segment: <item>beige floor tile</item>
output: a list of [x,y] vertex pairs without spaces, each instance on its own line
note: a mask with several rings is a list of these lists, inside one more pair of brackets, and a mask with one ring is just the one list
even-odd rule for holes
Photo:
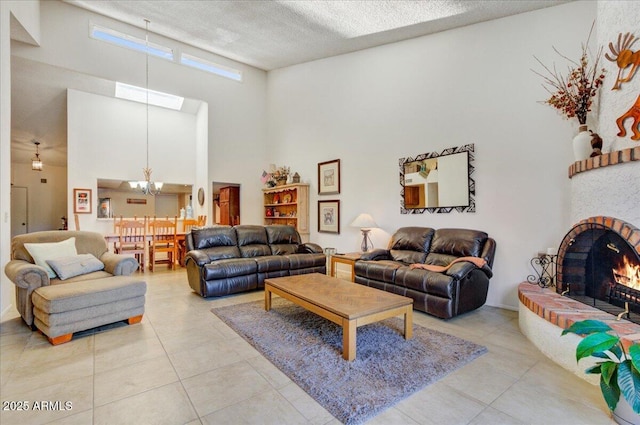
[[384,411],[378,415],[366,422],[369,425],[419,425],[419,423],[413,420],[399,410],[392,407]]
[[278,390],[307,420],[309,424],[318,425],[327,423],[335,419],[329,412],[304,391],[295,383],[291,382]]
[[174,353],[169,354],[169,358],[180,378],[183,379],[187,378],[241,361],[237,353],[225,342],[210,342],[192,348],[186,345],[184,350]]
[[151,390],[102,406],[95,408],[93,425],[138,425],[142,424],[165,425],[171,425],[184,424],[197,419],[198,417],[183,388],[179,381],[162,387]]
[[[560,424],[601,425],[611,423],[609,415],[595,404],[590,406],[576,401],[571,398],[561,396],[554,392],[549,391],[547,387],[535,387],[528,383],[519,381],[511,387],[509,391],[504,393],[490,405],[495,409],[514,417],[520,421],[533,425]],[[589,393],[585,395],[585,403],[593,398],[593,394]]]
[[490,407],[488,407],[483,411],[470,422],[469,425],[526,425],[528,422],[523,422],[511,416]]
[[272,387],[278,389],[290,383],[291,381],[287,375],[282,372],[268,360],[262,356],[255,356],[257,357],[250,358],[246,360],[258,373],[270,383]]
[[184,387],[200,417],[205,416],[213,412],[245,400],[272,389],[268,382],[246,362],[244,361],[217,369],[183,380]]
[[[465,424],[469,422],[483,410],[487,406],[475,399],[471,398],[440,382],[438,382],[429,386],[397,404],[395,408],[415,421],[425,425],[428,424],[438,425],[445,424]],[[427,408],[427,406],[437,406],[437,408]]]
[[83,425],[92,424],[93,420],[93,410],[88,410],[83,412],[74,414],[58,420],[49,423],[48,425]]
[[164,349],[158,338],[154,337],[124,342],[119,341],[115,341],[110,345],[101,344],[100,348],[96,349],[95,356],[95,373],[101,373],[119,367],[158,357],[166,354]]
[[210,414],[202,418],[202,422],[207,425],[240,425],[244,424],[248,425],[252,424],[275,425],[300,425],[308,423],[305,417],[300,414],[290,403],[275,390],[271,390],[256,395],[245,401],[240,402]]
[[96,407],[124,398],[141,393],[150,389],[160,387],[170,383],[178,381],[178,377],[166,354],[159,357],[120,367],[96,374],[94,383],[95,387],[94,402]]
[[184,350],[190,347],[191,348],[217,341],[221,342],[225,340],[225,339],[213,326],[196,329],[186,329],[185,331],[172,333],[166,335],[160,332],[159,333],[159,338],[163,346],[167,353],[176,353]]

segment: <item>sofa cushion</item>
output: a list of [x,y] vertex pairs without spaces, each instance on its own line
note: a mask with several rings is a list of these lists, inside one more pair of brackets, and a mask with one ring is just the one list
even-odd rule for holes
[[214,247],[237,247],[237,236],[234,228],[229,226],[215,226],[213,227],[209,227],[194,229],[191,230],[192,240],[193,238],[194,249],[202,249]]
[[105,269],[104,268],[104,264],[94,256],[91,254],[82,254],[74,256],[70,256],[47,260],[47,262],[61,280],[65,280],[69,278]]
[[455,286],[453,284],[454,278],[444,273],[431,271],[422,269],[411,269],[408,267],[402,267],[397,269],[395,279],[396,285],[412,289],[429,294],[451,299],[455,296],[454,291]]
[[326,255],[317,253],[315,254],[295,254],[287,255],[290,265],[290,270],[304,269],[325,266],[326,264]]
[[404,227],[397,230],[392,237],[389,247],[390,254],[393,260],[402,262],[408,264],[424,262],[435,231],[431,228],[419,227]]
[[395,274],[397,269],[403,266],[403,264],[398,262],[388,260],[370,261],[361,261],[356,261],[354,266],[356,275],[359,276],[378,281],[388,283],[395,283]]
[[243,258],[271,255],[271,250],[268,244],[266,232],[264,226],[252,225],[239,225],[235,227],[240,253]]
[[289,260],[289,256],[281,255],[271,255],[267,256],[254,257],[254,259],[257,265],[257,269],[258,273],[265,273],[275,271],[289,270],[290,264]]
[[297,231],[293,226],[281,225],[267,225],[269,226],[264,226],[267,234],[267,239],[270,246],[272,255],[281,255],[292,254],[297,253],[301,242],[300,237]]
[[248,259],[236,258],[234,259],[227,259],[215,261],[205,265],[202,271],[204,279],[208,281],[213,280],[226,279],[226,278],[253,274],[257,274],[257,265],[255,259]]
[[488,237],[487,233],[475,230],[463,229],[437,229],[431,245],[430,252],[434,253],[452,255],[457,257],[470,256],[478,257],[482,254],[482,249]]
[[35,264],[44,268],[47,272],[49,278],[55,278],[56,274],[46,261],[64,257],[72,256],[76,256],[77,252],[75,244],[75,237],[72,237],[60,242],[38,243],[25,243],[24,246],[34,260]]

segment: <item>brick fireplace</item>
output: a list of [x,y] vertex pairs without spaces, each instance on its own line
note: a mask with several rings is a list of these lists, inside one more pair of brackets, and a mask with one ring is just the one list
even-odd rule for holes
[[640,323],[640,230],[626,221],[614,217],[596,216],[581,221],[572,227],[563,239],[558,252],[557,265],[557,292],[591,306],[615,315],[628,311],[623,317],[636,323]]

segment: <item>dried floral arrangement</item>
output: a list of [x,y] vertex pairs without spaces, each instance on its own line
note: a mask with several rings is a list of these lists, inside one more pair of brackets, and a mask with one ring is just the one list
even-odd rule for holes
[[587,116],[591,109],[593,99],[602,85],[605,77],[605,68],[599,68],[599,64],[602,53],[602,46],[598,50],[594,58],[590,58],[588,46],[593,29],[593,24],[586,42],[582,47],[582,53],[580,58],[577,62],[565,56],[553,46],[553,50],[560,56],[570,62],[566,76],[558,71],[554,65],[553,70],[546,66],[535,56],[536,61],[546,70],[547,76],[532,69],[532,71],[543,78],[543,86],[552,96],[541,103],[551,105],[568,119],[576,117],[580,125],[586,124]]
[[[290,173],[290,167],[285,166],[281,166],[276,169],[272,172],[266,175],[266,180],[265,182],[267,186],[272,187],[276,186],[278,180],[287,180]],[[263,173],[263,177],[264,175],[266,173]]]

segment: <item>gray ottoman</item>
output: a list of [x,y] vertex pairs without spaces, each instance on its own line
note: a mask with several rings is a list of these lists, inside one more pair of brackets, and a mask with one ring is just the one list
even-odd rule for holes
[[146,282],[131,276],[113,276],[100,279],[65,283],[41,287],[33,291],[32,298],[35,326],[55,345],[70,341],[73,333],[124,320],[128,320],[129,324],[139,323],[144,313]]

